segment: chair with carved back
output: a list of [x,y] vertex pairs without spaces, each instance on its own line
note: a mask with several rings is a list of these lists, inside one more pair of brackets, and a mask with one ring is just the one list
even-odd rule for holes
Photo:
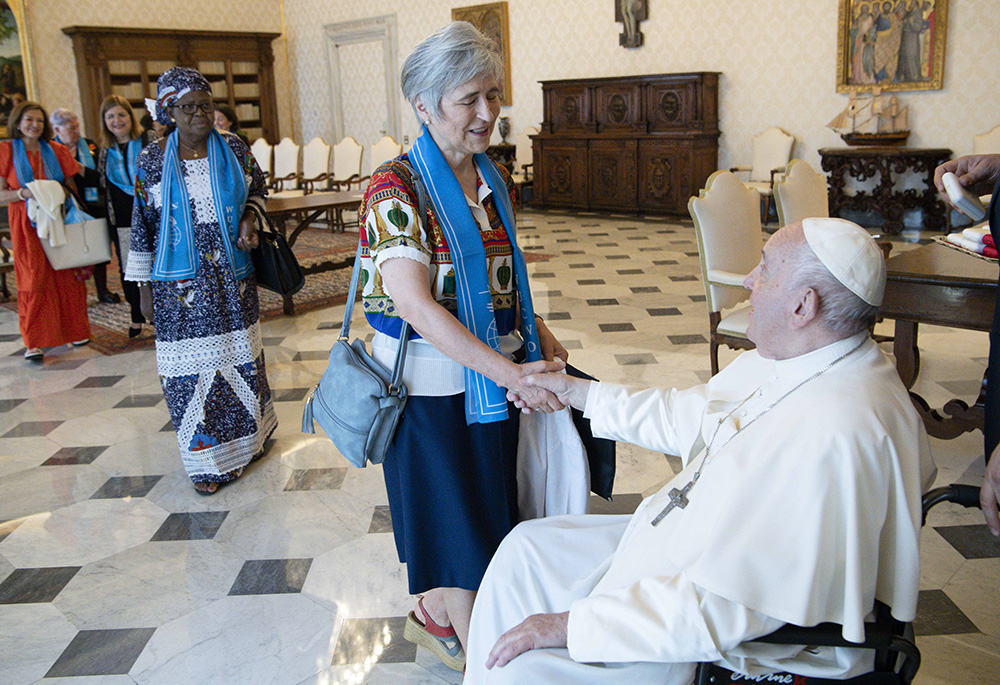
[[365,190],[370,179],[375,170],[382,164],[402,154],[403,146],[390,136],[386,135],[373,145],[371,149],[368,174],[362,177],[358,181],[358,186],[360,190]]
[[[332,148],[332,170],[329,182],[329,189],[336,191],[349,191],[353,189],[361,190],[361,169],[364,147],[351,136],[346,136]],[[328,215],[331,223],[331,230],[338,229],[343,233],[348,225],[357,226],[357,220],[345,221],[342,208],[337,208]]]
[[773,201],[773,187],[776,175],[782,173],[790,160],[795,138],[778,127],[772,127],[753,137],[752,165],[747,166],[737,166],[730,168],[732,172],[749,172],[749,179],[744,182],[746,186],[756,189],[764,201],[762,221],[767,222]]
[[712,376],[719,372],[718,349],[722,343],[734,349],[754,349],[754,344],[746,337],[749,320],[749,305],[743,304],[750,292],[743,287],[743,280],[759,263],[763,242],[759,209],[760,198],[756,189],[746,187],[731,171],[719,170],[710,176],[698,197],[691,197],[688,203],[688,211],[694,223],[709,315],[710,335],[710,362]]
[[531,136],[539,134],[539,128],[529,125],[515,136],[515,171],[511,176],[517,190],[518,203],[523,204],[525,190],[531,190],[533,186],[533,149]]
[[273,146],[263,138],[258,138],[250,147],[252,153],[259,167],[264,174],[268,185],[270,186],[272,179],[272,172]]
[[344,191],[351,190],[352,185],[360,188],[361,169],[364,147],[351,136],[346,136],[333,147],[332,173],[330,183],[331,189]]
[[331,147],[321,137],[314,137],[302,150],[302,169],[299,180],[299,187],[305,194],[309,194],[318,189],[327,188],[330,177],[330,169]]
[[826,177],[817,172],[806,162],[800,159],[793,159],[786,167],[783,175],[775,181],[774,190],[775,201],[780,226],[796,223],[805,218],[829,216],[829,209]]
[[371,151],[368,178],[370,178],[372,174],[381,164],[402,154],[402,145],[390,136],[386,135],[372,146]]
[[299,179],[300,169],[299,163],[300,159],[300,146],[289,138],[283,138],[274,148],[273,172],[270,187],[273,191],[270,196],[280,196],[284,194],[295,194],[290,192],[295,190]]

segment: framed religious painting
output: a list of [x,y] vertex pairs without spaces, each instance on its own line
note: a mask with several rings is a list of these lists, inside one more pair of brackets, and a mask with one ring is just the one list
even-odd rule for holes
[[28,43],[28,35],[25,23],[24,0],[0,0],[0,138],[8,138],[7,119],[14,106],[25,99],[36,99],[36,93]]
[[877,89],[882,91],[935,90],[942,89],[946,39],[948,0],[839,0],[837,55],[837,92],[865,92]]
[[502,89],[501,105],[506,106],[512,105],[508,11],[507,2],[491,3],[452,9],[452,19],[459,21],[468,21],[497,44],[503,58],[504,70],[504,81]]

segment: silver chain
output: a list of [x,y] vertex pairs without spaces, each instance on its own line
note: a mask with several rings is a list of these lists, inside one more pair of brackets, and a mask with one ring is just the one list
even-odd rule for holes
[[[704,457],[687,485],[677,493],[685,498],[681,500],[671,499],[670,503],[652,520],[652,525],[657,525],[664,516],[675,507],[683,508],[687,505],[686,496],[700,477],[703,469],[709,460],[716,437],[724,422],[728,419],[762,389],[760,386],[738,404],[732,410],[719,420],[711,438],[706,447]],[[770,404],[748,422],[740,426],[719,448],[721,450],[740,433],[770,411],[777,405],[805,384],[821,375],[862,347],[867,340],[863,340],[859,345],[832,361],[824,367],[807,378],[801,381]]]

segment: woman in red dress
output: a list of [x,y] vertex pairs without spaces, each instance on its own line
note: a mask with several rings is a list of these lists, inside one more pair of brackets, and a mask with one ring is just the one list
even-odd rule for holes
[[26,202],[32,195],[26,184],[33,180],[54,179],[75,190],[73,177],[81,170],[66,148],[52,140],[52,133],[45,110],[38,103],[24,102],[15,107],[9,118],[8,129],[13,140],[0,143],[0,201],[8,202],[8,214],[13,248],[20,330],[26,348],[25,359],[41,360],[43,347],[54,347],[69,343],[79,346],[88,343],[90,333],[87,312],[87,293],[85,283],[78,279],[76,270],[55,270],[50,266],[37,235],[27,216]]

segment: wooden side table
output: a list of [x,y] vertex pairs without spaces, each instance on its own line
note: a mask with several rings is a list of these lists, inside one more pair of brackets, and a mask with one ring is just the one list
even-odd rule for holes
[[[944,230],[947,207],[939,197],[933,182],[934,169],[940,164],[952,158],[952,150],[940,148],[913,148],[882,146],[860,147],[830,148],[819,149],[823,170],[828,173],[830,216],[840,216],[845,209],[876,214],[882,218],[881,230],[887,233],[897,233],[903,229],[903,217],[905,210],[922,209],[924,228]],[[848,194],[845,189],[848,178],[862,182],[879,176],[875,190]],[[922,176],[923,189],[902,189],[897,186],[901,176],[909,171]]]

